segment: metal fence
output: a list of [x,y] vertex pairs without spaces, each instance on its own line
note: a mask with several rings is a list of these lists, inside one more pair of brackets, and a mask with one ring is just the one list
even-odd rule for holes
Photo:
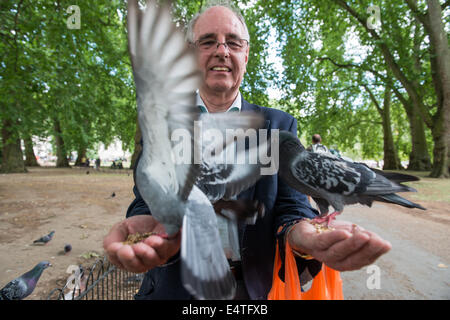
[[56,288],[51,291],[46,300],[133,300],[135,295],[140,287],[143,279],[144,274],[137,274],[122,270],[117,268],[113,265],[104,257],[95,262],[92,266],[86,269],[81,267],[79,273],[71,279],[69,278],[65,285],[61,288]]

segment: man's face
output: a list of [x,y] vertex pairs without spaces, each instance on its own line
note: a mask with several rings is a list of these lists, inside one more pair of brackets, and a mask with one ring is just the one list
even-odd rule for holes
[[[199,50],[198,54],[199,65],[204,74],[204,83],[200,89],[202,93],[209,94],[225,94],[226,96],[233,97],[237,94],[245,72],[248,59],[249,50],[249,46],[245,44],[245,49],[240,52],[233,51],[223,45],[220,45],[208,51]],[[245,34],[245,30],[242,24],[232,11],[223,7],[212,7],[202,14],[198,19],[194,27],[194,41],[211,38],[222,43],[234,38],[248,40]]]

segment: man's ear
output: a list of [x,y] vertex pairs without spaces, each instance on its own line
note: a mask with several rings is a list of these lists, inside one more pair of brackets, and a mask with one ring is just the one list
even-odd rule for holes
[[250,48],[248,44],[247,47],[245,57],[245,66],[244,73],[248,72],[247,71],[246,69],[247,67],[249,55],[249,52]]

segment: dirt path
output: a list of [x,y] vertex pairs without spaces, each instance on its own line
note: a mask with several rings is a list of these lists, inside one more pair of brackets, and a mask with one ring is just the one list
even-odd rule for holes
[[[88,259],[80,256],[89,253],[103,254],[102,239],[114,223],[123,219],[128,205],[134,197],[132,193],[133,180],[131,172],[126,170],[101,172],[77,168],[70,169],[34,168],[27,174],[0,175],[0,288],[17,276],[29,270],[41,260],[49,260],[54,266],[45,270],[35,291],[26,299],[45,299],[51,290],[64,285],[69,275],[66,271],[68,266],[82,264],[88,266],[95,262],[95,257]],[[367,283],[371,274],[367,274],[367,268],[357,271],[342,273],[344,281],[344,294],[346,299],[450,299],[450,243],[448,234],[450,230],[450,204],[445,202],[419,202],[430,210],[424,212],[419,210],[405,210],[399,207],[376,203],[372,209],[360,206],[347,207],[341,218],[350,221],[376,232],[392,243],[393,249],[375,263],[380,273],[380,288],[369,289]],[[56,231],[53,240],[44,246],[31,245],[33,241],[52,230]],[[66,255],[60,254],[66,242],[73,246],[73,251]],[[110,197],[114,191],[116,197]]]
[[[450,225],[450,205],[434,208],[432,203],[421,202],[422,205],[430,209],[423,211],[417,209],[411,210],[404,210],[393,205],[375,204],[371,210],[360,206],[347,207],[340,219],[354,222],[367,229],[375,232],[392,243],[392,250],[375,262],[375,267],[370,266],[357,271],[341,273],[343,279],[345,299],[438,299],[450,300],[450,241],[449,237]],[[374,282],[378,273],[379,275],[379,283]]]
[[[68,266],[82,264],[88,266],[92,264],[96,258],[87,259],[80,256],[90,253],[103,255],[102,240],[113,224],[124,218],[126,210],[133,197],[132,191],[133,181],[131,171],[124,170],[113,173],[100,173],[92,169],[88,170],[79,168],[67,169],[43,168],[32,168],[28,174],[20,174],[0,175],[0,288],[17,276],[29,270],[41,260],[48,260],[54,266],[45,270],[34,292],[26,299],[45,299],[51,290],[64,285],[70,274],[66,273]],[[55,235],[52,241],[44,246],[32,245],[33,241],[46,234],[55,229]],[[61,253],[66,243],[70,243],[74,249],[66,256]],[[116,196],[111,198],[113,191]]]

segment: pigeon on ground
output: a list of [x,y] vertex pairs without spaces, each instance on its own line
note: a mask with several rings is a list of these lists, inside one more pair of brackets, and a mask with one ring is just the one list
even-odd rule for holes
[[70,253],[69,252],[72,250],[72,246],[69,244],[65,244],[64,249],[64,254]]
[[[156,5],[154,1],[148,1],[145,11],[139,9],[137,0],[128,1],[128,33],[129,47],[137,96],[138,118],[143,140],[143,150],[134,175],[136,185],[142,197],[148,206],[154,218],[164,225],[168,237],[174,237],[182,226],[181,252],[181,276],[184,287],[198,299],[232,299],[235,293],[236,283],[221,245],[214,208],[209,198],[196,184],[198,179],[202,174],[202,160],[198,161],[198,157],[204,150],[201,142],[201,136],[196,136],[196,126],[214,121],[221,133],[228,129],[236,129],[261,128],[264,122],[262,115],[229,113],[201,115],[196,105],[196,90],[201,86],[202,74],[197,65],[196,51],[185,42],[184,35],[173,23],[168,4]],[[223,148],[233,144],[232,141],[226,139],[221,143]],[[233,185],[238,186],[243,182],[236,179]],[[226,171],[226,166],[220,170]]]
[[51,241],[55,233],[55,231],[51,231],[49,234],[42,237],[32,242],[35,244],[42,244],[46,245],[49,241]]
[[[348,161],[336,157],[307,151],[296,136],[289,132],[281,131],[279,135],[280,161],[279,173],[282,179],[291,187],[307,195],[311,196],[318,205],[321,215],[313,220],[319,223],[327,222],[327,226],[333,218],[343,211],[345,205],[359,203],[371,207],[373,201],[378,201],[396,204],[409,208],[426,209],[419,205],[397,195],[396,192],[417,192],[412,188],[395,181],[414,181],[418,179],[407,175],[386,173],[387,177],[391,176],[393,180],[389,180],[379,170],[375,171],[363,164]],[[336,210],[328,216],[328,209],[330,205]]]
[[38,264],[31,270],[19,277],[15,279],[8,283],[5,287],[0,290],[0,300],[21,300],[25,298],[31,294],[34,290],[39,279],[42,273],[46,268],[52,265],[47,261],[43,261]]
[[115,197],[116,195],[114,191],[109,197],[105,198],[106,199],[110,199]]

